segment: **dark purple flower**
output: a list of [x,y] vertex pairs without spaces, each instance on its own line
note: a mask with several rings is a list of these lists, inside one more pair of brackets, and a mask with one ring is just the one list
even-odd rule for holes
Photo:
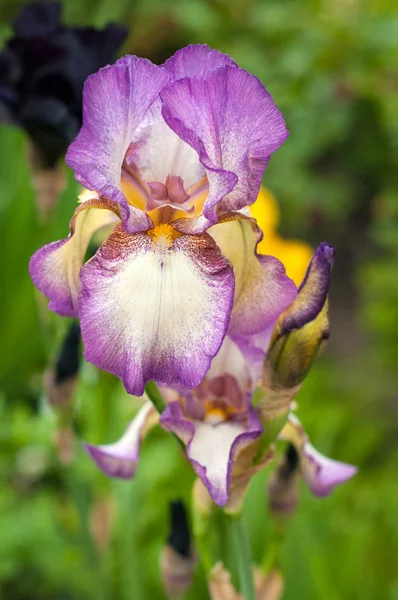
[[0,55],[0,119],[18,125],[27,131],[32,140],[43,167],[54,167],[78,133],[82,120],[82,91],[84,82],[89,75],[114,60],[115,54],[127,35],[127,29],[117,24],[109,24],[102,30],[86,27],[72,27],[61,24],[61,4],[55,3],[38,2],[25,6],[14,22],[14,36],[8,40]]

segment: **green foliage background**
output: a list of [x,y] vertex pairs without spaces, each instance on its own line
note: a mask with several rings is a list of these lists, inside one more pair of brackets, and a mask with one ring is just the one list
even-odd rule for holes
[[[318,450],[332,457],[359,465],[359,475],[324,500],[314,499],[303,486],[299,509],[288,532],[281,557],[286,581],[285,600],[398,600],[398,483],[397,470],[398,396],[398,244],[397,119],[398,16],[391,1],[327,0],[179,0],[171,4],[159,0],[64,0],[65,17],[68,22],[102,25],[113,19],[130,25],[131,35],[123,50],[161,62],[178,48],[192,42],[205,42],[231,55],[243,67],[260,77],[285,115],[292,136],[272,159],[263,182],[276,194],[282,215],[281,233],[316,244],[324,238],[338,248],[331,297],[332,336],[328,348],[318,360],[299,395],[299,415]],[[56,420],[42,396],[42,373],[53,359],[67,322],[48,312],[40,302],[27,273],[28,257],[42,244],[64,236],[75,205],[77,188],[71,176],[50,224],[39,224],[28,164],[28,145],[23,133],[2,126],[0,133],[0,255],[1,272],[0,349],[0,597],[9,600],[135,600],[165,598],[159,574],[159,557],[167,532],[168,501],[179,496],[189,501],[193,476],[172,439],[158,429],[145,441],[137,477],[130,483],[107,481],[93,466],[76,441],[74,462],[67,467],[60,465],[52,443]],[[116,440],[136,406],[116,380],[85,363],[77,389],[75,426],[78,436],[95,443]],[[271,533],[263,488],[270,469],[254,479],[244,508],[256,559],[260,562]],[[107,547],[99,551],[90,532],[93,506],[110,505],[113,518]],[[4,0],[0,6],[0,40],[8,37],[11,20],[23,2]],[[188,599],[207,599],[207,591],[199,568]],[[220,551],[229,547],[225,529],[219,516]]]

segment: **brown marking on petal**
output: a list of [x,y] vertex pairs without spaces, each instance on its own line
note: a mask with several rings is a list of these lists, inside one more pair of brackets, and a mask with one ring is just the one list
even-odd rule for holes
[[261,439],[259,438],[251,442],[238,451],[235,461],[230,484],[228,492],[229,496],[228,502],[224,507],[224,511],[231,514],[236,514],[242,509],[245,497],[251,478],[257,473],[266,467],[275,457],[275,450],[274,446],[270,446],[258,462],[258,456],[261,449]]

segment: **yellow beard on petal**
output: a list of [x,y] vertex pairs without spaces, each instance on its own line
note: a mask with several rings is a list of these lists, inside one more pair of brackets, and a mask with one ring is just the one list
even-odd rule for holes
[[170,249],[173,244],[174,240],[182,235],[174,229],[169,223],[163,223],[156,226],[147,232],[148,236],[152,238],[152,241],[154,248],[161,252]]
[[212,425],[216,425],[227,420],[228,417],[226,413],[223,409],[219,408],[210,408],[212,409],[206,411],[205,420],[208,423]]

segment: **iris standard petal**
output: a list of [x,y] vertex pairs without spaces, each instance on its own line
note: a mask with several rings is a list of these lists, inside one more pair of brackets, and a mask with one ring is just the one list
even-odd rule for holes
[[121,220],[117,214],[117,206],[108,200],[97,198],[95,193],[86,192],[84,202],[78,206],[70,223],[70,235],[65,239],[51,243],[39,249],[31,258],[29,268],[31,277],[36,287],[46,296],[50,299],[49,308],[61,316],[77,316],[77,298],[80,287],[79,273],[84,261],[85,254],[93,234],[101,228],[107,225],[115,224]]
[[208,369],[212,358],[220,348],[229,321],[234,289],[233,269],[209,235],[181,236],[169,226],[160,227],[160,233],[155,234],[156,228],[147,234],[127,235],[119,225],[81,272],[82,290],[79,296],[79,311],[86,359],[121,378],[128,392],[135,395],[141,395],[148,380],[191,388],[198,385]]
[[210,368],[206,375],[206,380],[209,381],[218,377],[226,375],[232,375],[236,380],[240,389],[243,392],[250,388],[251,380],[249,366],[244,354],[232,338],[227,335],[224,340],[220,349],[212,361]]
[[204,178],[205,172],[196,150],[180,138],[165,122],[161,113],[161,102],[158,98],[147,113],[132,137],[129,152],[129,160],[133,162],[143,180],[148,183],[158,182],[165,184],[169,175],[175,175],[181,177],[185,192]]
[[279,436],[279,439],[286,440],[293,444],[299,456],[301,474],[313,494],[320,497],[329,495],[333,490],[336,485],[343,483],[348,480],[356,474],[358,470],[355,466],[331,459],[321,454],[313,447],[298,418],[290,412],[287,423]]
[[67,163],[75,172],[76,177],[84,186],[98,191],[120,204],[126,212],[124,216],[126,229],[133,232],[148,229],[151,225],[149,217],[141,210],[131,207],[130,211],[134,212],[134,219],[128,219],[126,200],[121,188],[121,171],[126,152],[138,127],[158,95],[160,90],[171,77],[165,68],[154,65],[148,60],[131,56],[127,56],[117,61],[115,65],[107,66],[88,78],[84,86],[83,99],[83,125],[74,142],[70,145],[66,159]]
[[164,68],[168,70],[172,76],[174,81],[186,77],[203,77],[208,73],[223,66],[233,66],[237,67],[236,63],[228,56],[214,49],[209,48],[206,44],[193,44],[179,50],[163,64]]
[[[214,224],[216,217],[216,205],[222,200],[221,209],[226,210],[237,210],[254,202],[257,196],[263,174],[272,153],[281,145],[288,135],[283,117],[270,96],[258,79],[245,71],[235,67],[225,66],[209,73],[205,77],[185,78],[165,86],[160,93],[163,104],[162,113],[166,122],[179,136],[196,150],[205,169],[209,182],[209,195],[204,206],[204,216],[209,222]],[[186,228],[197,225],[186,222]]]
[[160,422],[164,428],[176,434],[187,445],[187,455],[191,462],[195,471],[207,488],[211,497],[220,507],[227,503],[229,495],[228,493],[236,458],[244,448],[255,440],[261,433],[261,427],[257,425],[248,431],[242,423],[226,421],[215,425],[201,421],[190,421],[184,415],[181,405],[177,402],[172,402],[161,415]]
[[157,413],[151,402],[147,401],[141,408],[135,417],[129,424],[125,432],[120,440],[112,444],[100,445],[84,444],[85,449],[105,475],[124,479],[129,479],[134,476],[139,456],[140,446],[143,438],[151,426],[157,422]]
[[294,282],[287,277],[285,269],[281,262],[272,256],[258,255],[255,249],[262,234],[253,220],[240,215],[234,219],[219,223],[208,230],[225,256],[229,259],[233,266],[235,279],[235,288],[234,303],[228,333],[232,336],[244,336],[256,334],[269,328],[296,298],[297,292]]

